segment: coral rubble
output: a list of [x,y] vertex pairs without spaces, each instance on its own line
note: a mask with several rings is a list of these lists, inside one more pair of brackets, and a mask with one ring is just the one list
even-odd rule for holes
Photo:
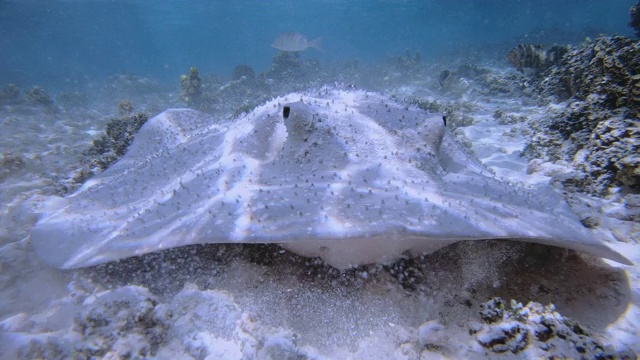
[[537,356],[548,358],[597,358],[606,359],[610,358],[631,359],[636,355],[628,351],[618,351],[597,341],[578,323],[558,313],[553,305],[544,306],[535,302],[529,302],[526,306],[511,299],[509,306],[501,298],[494,298],[481,305],[480,315],[484,324],[476,324],[471,326],[470,333],[481,346],[494,353],[509,353],[517,354],[533,346]]

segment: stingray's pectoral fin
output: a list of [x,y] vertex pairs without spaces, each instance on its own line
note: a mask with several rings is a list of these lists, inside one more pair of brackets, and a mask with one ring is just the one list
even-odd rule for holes
[[607,243],[606,239],[599,238],[599,236],[595,236],[601,243],[601,245],[589,252],[597,256],[618,262],[618,263],[631,266],[635,266],[635,264],[629,259],[620,253],[614,250],[605,244]]
[[574,250],[596,257],[608,259],[626,265],[634,266],[635,264],[625,256],[607,246],[603,240],[596,237],[593,237],[588,233],[587,241],[580,241],[580,242],[557,238],[550,239],[538,238],[533,238],[529,239],[525,238],[518,240],[552,246],[561,247]]

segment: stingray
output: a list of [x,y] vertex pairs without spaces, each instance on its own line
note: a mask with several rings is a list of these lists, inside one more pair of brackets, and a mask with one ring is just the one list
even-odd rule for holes
[[39,219],[30,233],[34,251],[51,265],[61,268],[84,267],[170,248],[202,243],[277,243],[299,255],[321,258],[333,267],[344,268],[369,263],[389,263],[406,254],[426,254],[461,240],[506,239],[565,247],[630,265],[630,261],[590,235],[560,196],[550,187],[527,188],[500,180],[469,153],[446,127],[443,115],[430,113],[375,93],[324,88],[313,92],[291,94],[275,99],[232,121],[223,121],[190,109],[170,109],[152,118],[141,128],[125,156],[66,198],[50,197],[44,201]]

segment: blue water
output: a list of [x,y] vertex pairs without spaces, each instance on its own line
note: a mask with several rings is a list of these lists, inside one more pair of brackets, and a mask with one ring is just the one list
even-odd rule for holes
[[382,61],[386,55],[402,55],[407,47],[419,52],[426,60],[447,61],[447,57],[464,56],[468,48],[494,51],[496,59],[502,59],[506,51],[520,42],[529,42],[542,44],[576,42],[599,33],[630,35],[628,10],[636,0],[474,0],[372,1],[368,0],[282,1],[251,0],[187,1],[116,0],[76,1],[18,1],[0,0],[0,86],[15,82],[20,88],[37,84],[52,88],[62,88],[120,73],[131,73],[152,78],[162,83],[175,85],[177,77],[191,66],[198,66],[202,72],[227,77],[235,65],[245,63],[260,71],[266,69],[277,51],[269,46],[279,33],[287,31],[301,32],[311,38],[321,37],[325,51],[307,50],[303,56],[316,58],[325,63],[353,58],[366,62]]

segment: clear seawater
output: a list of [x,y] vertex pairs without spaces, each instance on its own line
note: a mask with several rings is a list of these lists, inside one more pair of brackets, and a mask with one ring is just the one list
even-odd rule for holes
[[[544,186],[551,178],[587,174],[567,158],[572,140],[561,142],[539,128],[565,116],[569,103],[538,101],[526,87],[529,75],[510,68],[505,55],[518,44],[577,45],[600,34],[633,36],[628,9],[639,0],[406,0],[0,0],[0,359],[69,358],[118,358],[136,358],[134,348],[145,354],[157,344],[157,359],[226,358],[215,354],[250,354],[268,343],[292,359],[316,351],[328,359],[428,358],[441,352],[452,358],[470,358],[479,346],[469,329],[477,327],[480,305],[495,297],[555,305],[560,313],[581,323],[599,342],[640,353],[640,267],[604,264],[555,250],[504,243],[468,241],[419,258],[340,271],[275,247],[195,246],[168,250],[78,270],[57,270],[38,257],[29,235],[45,206],[70,193],[114,154],[100,140],[108,126],[119,123],[121,137],[128,137],[132,110],[154,116],[167,109],[191,106],[224,121],[275,97],[339,82],[337,89],[352,85],[451,112],[447,127],[482,163],[511,185]],[[567,192],[573,210],[617,251],[640,265],[638,194],[617,193],[606,199],[580,194],[571,186]],[[270,45],[282,32],[299,32],[311,39],[321,38],[323,50],[309,49],[299,54],[305,60],[304,76],[284,76],[288,58]],[[187,102],[191,81],[181,84],[180,77],[196,66],[202,78],[202,108]],[[446,326],[439,336],[445,345],[427,348],[418,335],[441,323]],[[231,81],[233,68],[242,63],[269,77]],[[421,65],[404,71],[394,61],[408,51],[421,54]],[[153,320],[134,327],[121,320],[133,315],[155,305]],[[529,346],[526,353],[504,352],[505,358],[536,358],[537,347]],[[592,110],[575,107],[583,118],[599,112],[595,104]],[[543,155],[533,163],[532,143]],[[617,112],[606,124],[622,124]],[[444,73],[450,80],[446,88],[439,80]],[[100,158],[90,157],[93,148],[100,150]],[[487,73],[471,74],[474,65]],[[522,340],[519,327],[510,333]],[[458,199],[453,206],[471,207]],[[52,97],[43,96],[38,85]]]
[[20,87],[40,85],[50,90],[66,90],[89,79],[97,80],[113,74],[128,73],[151,78],[162,83],[175,84],[178,76],[191,66],[198,66],[201,72],[228,76],[236,64],[248,64],[259,72],[266,70],[277,51],[269,46],[279,33],[291,31],[303,33],[311,39],[321,37],[325,51],[308,50],[304,55],[326,62],[357,58],[362,62],[377,62],[389,54],[404,54],[406,47],[420,52],[423,58],[444,61],[453,57],[469,56],[468,49],[480,50],[499,62],[510,48],[522,42],[543,44],[574,43],[601,33],[630,35],[628,10],[636,0],[440,0],[405,1],[343,0],[290,1],[272,0],[203,1],[169,0],[160,1],[142,0],[0,0],[0,84],[14,83]]

